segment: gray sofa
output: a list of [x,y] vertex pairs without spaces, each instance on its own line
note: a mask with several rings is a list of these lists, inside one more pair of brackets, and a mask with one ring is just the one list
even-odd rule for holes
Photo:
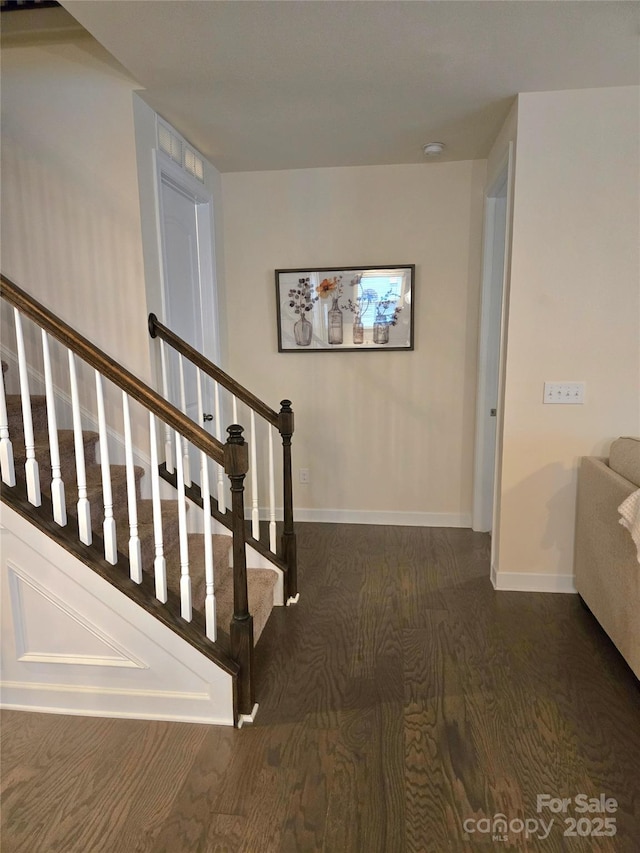
[[620,515],[617,509],[626,498],[640,487],[640,438],[619,438],[611,444],[609,459],[583,457],[578,476],[575,559],[575,580],[578,593],[616,646],[638,678],[640,678],[640,566],[635,545],[629,531],[619,524]]

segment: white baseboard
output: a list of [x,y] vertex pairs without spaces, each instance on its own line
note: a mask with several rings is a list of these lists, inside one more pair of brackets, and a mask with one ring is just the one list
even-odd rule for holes
[[[294,507],[294,519],[298,522],[337,523],[401,526],[471,528],[471,513],[403,512],[387,510],[319,509]],[[260,521],[268,521],[270,517],[268,509],[260,508]],[[277,507],[275,511],[276,521],[283,521],[283,507]],[[251,508],[245,508],[245,520],[251,520]]]
[[295,520],[301,522],[321,522],[355,524],[431,527],[469,528],[471,524],[471,513],[405,512],[386,510],[376,511],[372,510],[308,509],[296,507],[294,511]]
[[84,687],[74,685],[1,681],[1,708],[8,710],[27,711],[62,715],[184,722],[211,725],[231,726],[232,722],[226,714],[213,711],[211,697],[205,693],[182,693],[178,691],[112,690],[98,686]]
[[491,566],[491,581],[494,588],[501,591],[517,591],[555,593],[577,593],[574,575],[560,575],[533,573],[496,572],[495,567]]

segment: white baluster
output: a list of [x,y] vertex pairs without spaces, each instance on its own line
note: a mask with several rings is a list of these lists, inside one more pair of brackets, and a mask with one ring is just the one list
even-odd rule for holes
[[28,373],[21,320],[18,310],[14,308],[15,327],[18,355],[20,388],[24,430],[24,436],[26,453],[25,472],[28,500],[35,506],[41,506],[41,498],[38,462],[35,457],[35,446],[28,377]]
[[201,488],[204,506],[205,574],[206,588],[205,607],[206,635],[211,641],[216,641],[216,611],[213,552],[212,523],[210,508],[210,491],[208,465],[208,456],[202,451],[201,456],[202,463],[201,480]]
[[276,524],[275,501],[275,484],[274,461],[273,428],[269,423],[268,428],[268,448],[269,470],[269,542],[269,546],[272,553],[276,553]]
[[155,553],[154,564],[155,590],[156,598],[164,604],[167,600],[167,588],[166,561],[164,556],[159,474],[158,469],[157,435],[156,430],[156,421],[154,415],[150,411],[149,416],[150,431],[152,504],[153,510],[154,538]]
[[194,365],[194,368],[196,372],[197,405],[197,422],[199,425],[204,427],[205,423],[204,416],[204,407],[202,391],[201,373],[200,368]]
[[[169,392],[167,360],[165,342],[160,338],[161,367],[163,390],[163,394],[166,400],[173,403],[170,399]],[[165,424],[165,462],[167,470],[170,474],[174,472],[172,445],[171,431],[168,425]]]
[[130,415],[128,394],[124,390],[122,394],[125,446],[125,459],[127,486],[127,493],[129,524],[130,529],[129,548],[130,576],[132,580],[138,584],[142,582],[142,569],[141,548],[138,530],[137,501]]
[[257,457],[256,436],[256,422],[255,413],[253,409],[250,410],[250,469],[252,493],[252,508],[251,512],[252,528],[252,536],[258,541],[260,537],[259,514],[258,485]]
[[[201,494],[203,501],[204,545],[206,594],[205,601],[205,613],[206,635],[212,641],[216,641],[216,613],[214,589],[214,573],[213,550],[209,473],[209,463],[207,455],[202,450],[200,454],[201,464]],[[197,369],[197,388],[198,408],[201,413],[203,412],[203,403],[200,371]]]
[[[187,438],[182,437],[182,444],[183,468],[184,480],[185,486],[190,486],[192,482],[190,472],[190,464],[188,444]],[[180,400],[182,414],[187,414],[185,385],[184,372],[184,362],[182,354],[178,354],[179,364]],[[177,453],[180,448],[176,448]]]
[[[204,424],[204,417],[203,419],[204,412],[203,399],[201,377],[201,373],[200,369],[196,367],[196,381],[197,401],[197,405],[199,416],[199,424]],[[202,466],[202,458],[201,460],[201,468]]]
[[9,436],[8,421],[4,382],[4,377],[2,374],[0,385],[0,465],[2,476],[2,481],[8,486],[13,487],[16,483],[13,451],[12,444]]
[[87,494],[87,488],[83,437],[77,380],[74,355],[69,349],[68,356],[72,405],[72,410],[77,483],[78,491],[77,514],[80,541],[89,546],[92,541],[91,512]]
[[52,374],[48,336],[43,328],[41,332],[45,381],[45,388],[51,467],[52,472],[51,493],[54,521],[61,526],[66,526],[67,518],[64,483],[62,479],[55,402],[55,397]]
[[[217,498],[219,511],[224,514],[226,511],[226,479],[223,467],[217,464]],[[215,433],[218,441],[222,441],[221,413],[219,387],[218,383],[214,381],[215,417]]]
[[102,380],[100,373],[96,369],[95,374],[100,450],[100,458],[104,510],[103,533],[105,560],[114,566],[117,562],[117,550],[116,527],[115,519],[113,515],[113,504],[110,462]]
[[183,455],[181,451],[182,438],[178,431],[175,432],[176,468],[178,495],[180,556],[180,566],[181,574],[180,581],[181,615],[185,621],[191,621],[192,615],[191,580],[189,574],[189,564],[187,530],[185,490],[183,466]]

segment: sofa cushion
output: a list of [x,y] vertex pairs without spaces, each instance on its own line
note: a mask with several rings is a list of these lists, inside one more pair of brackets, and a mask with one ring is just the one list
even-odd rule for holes
[[609,460],[609,467],[617,473],[629,480],[635,485],[640,487],[640,438],[628,437],[622,437],[615,440],[611,446]]

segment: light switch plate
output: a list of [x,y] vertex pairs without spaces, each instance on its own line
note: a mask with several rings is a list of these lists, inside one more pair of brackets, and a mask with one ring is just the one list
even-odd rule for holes
[[585,393],[585,382],[544,382],[544,391],[543,402],[547,404],[584,405]]

